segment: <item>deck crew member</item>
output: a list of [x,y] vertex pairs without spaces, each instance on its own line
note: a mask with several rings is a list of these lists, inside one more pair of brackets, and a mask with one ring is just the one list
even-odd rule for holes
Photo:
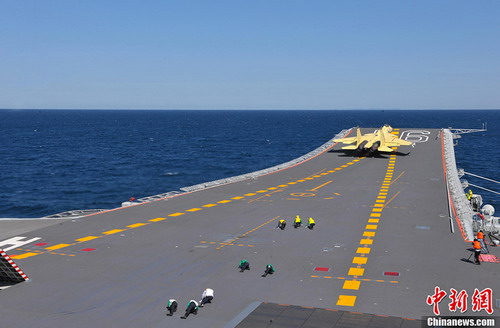
[[172,316],[177,310],[178,303],[177,302],[175,299],[170,299],[168,302],[166,307],[168,311],[167,316]]
[[240,270],[240,272],[244,272],[246,270],[250,270],[249,262],[246,260],[241,260],[239,265],[238,267]]
[[294,228],[296,228],[300,227],[302,222],[301,223],[301,218],[297,215],[294,222]]
[[280,219],[282,220],[279,220],[278,226],[275,228],[281,228],[279,229],[284,230],[286,226],[286,221],[284,219]]
[[314,219],[310,218],[309,217],[307,229],[308,227],[311,231],[314,228],[315,224],[315,223]]
[[269,265],[266,265],[265,273],[261,276],[264,277],[265,277],[269,274],[273,274],[275,271],[272,265],[271,264],[267,264]]
[[484,238],[484,234],[482,230],[480,230],[477,234],[476,239],[480,242],[481,246],[482,250],[481,248],[482,253],[483,253],[487,254],[488,252],[485,245]]
[[187,317],[191,314],[195,314],[196,316],[198,309],[198,303],[194,300],[190,300],[187,306],[185,314],[181,319],[187,319]]
[[481,245],[478,239],[474,239],[473,243],[472,243],[474,250],[474,255],[475,263],[476,265],[480,265],[479,255],[481,254]]
[[211,303],[211,299],[212,301],[214,297],[214,293],[213,289],[207,288],[206,288],[202,294],[202,298],[200,301],[200,307],[202,307],[205,305],[203,304]]

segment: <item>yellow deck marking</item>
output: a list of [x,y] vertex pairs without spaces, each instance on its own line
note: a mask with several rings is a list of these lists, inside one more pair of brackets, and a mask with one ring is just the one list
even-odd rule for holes
[[365,229],[370,230],[375,230],[379,227],[376,225],[366,225]]
[[334,180],[329,180],[331,181],[327,181],[327,182],[320,185],[312,189],[306,191],[315,191],[327,185],[333,181]]
[[156,219],[151,219],[147,221],[153,222],[157,222],[162,221],[167,219],[165,218],[154,218]]
[[364,237],[374,237],[376,234],[376,232],[372,231],[365,231],[363,234]]
[[216,202],[222,204],[231,202],[231,200],[224,200]]
[[361,239],[359,244],[364,245],[369,245],[373,244],[373,240],[369,239]]
[[356,296],[346,295],[339,295],[338,301],[337,301],[336,305],[345,306],[355,306]]
[[168,216],[173,217],[175,217],[180,216],[185,214],[186,213],[176,212],[178,213],[173,213],[168,215]]
[[369,254],[371,250],[370,248],[366,247],[360,247],[357,249],[357,253],[362,254]]
[[399,191],[388,201],[387,202],[384,207],[388,206],[400,193],[400,191]]
[[278,187],[287,187],[287,185],[278,185]]
[[373,207],[372,212],[382,212],[383,208],[374,208]]
[[292,182],[288,183],[288,185],[293,185],[297,183],[295,182]]
[[194,212],[202,210],[202,208],[193,208],[191,209],[185,210],[189,212]]
[[352,263],[357,264],[366,264],[368,259],[367,257],[354,257]]
[[276,187],[272,187],[268,188],[268,190],[275,190],[279,188]]
[[54,250],[63,248],[73,245],[71,244],[59,244],[52,246],[44,248],[50,250]]
[[377,199],[380,200],[384,200],[388,197],[386,196],[378,196]]
[[348,275],[357,276],[362,276],[364,273],[364,268],[355,268],[351,267],[348,272]]
[[302,179],[301,180],[297,180],[297,182],[305,182],[307,180]]
[[16,259],[22,259],[38,255],[38,254],[42,254],[40,253],[34,253],[28,252],[30,253],[27,253],[19,255],[10,256],[11,258]]
[[368,222],[371,223],[379,223],[379,219],[369,219]]
[[207,204],[202,206],[202,207],[208,208],[213,207],[218,205],[214,204]]
[[89,236],[82,238],[74,240],[78,242],[82,242],[89,241],[95,239],[100,238],[99,236]]
[[247,194],[243,195],[245,196],[253,196],[257,194],[255,193],[249,193]]
[[[246,198],[241,196],[237,196],[230,199],[238,200]],[[270,187],[269,189],[271,189]]]
[[360,281],[354,280],[346,280],[342,288],[345,289],[355,290],[359,290],[360,285]]
[[381,214],[379,213],[372,213],[371,212],[370,217],[381,217]]
[[102,232],[102,234],[109,235],[124,231],[124,229],[113,229],[115,230],[105,231],[107,232]]
[[326,172],[319,174],[323,176],[325,175],[328,175],[328,173]]

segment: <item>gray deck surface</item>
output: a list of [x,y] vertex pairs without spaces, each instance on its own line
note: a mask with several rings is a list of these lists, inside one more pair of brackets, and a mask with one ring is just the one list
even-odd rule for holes
[[306,308],[298,306],[288,305],[282,305],[270,303],[262,303],[241,322],[235,328],[248,328],[259,327],[276,328],[280,327],[287,328],[291,327],[312,328],[395,328],[421,328],[421,320],[384,316],[380,316],[369,314],[355,313],[347,311],[313,308]]
[[[429,130],[428,142],[417,144],[415,148],[402,147],[396,158],[393,177],[367,261],[358,290],[345,290],[343,286],[357,251],[388,167],[389,155],[359,159],[338,150],[339,146],[297,166],[258,178],[182,195],[169,199],[112,211],[61,223],[23,234],[28,238],[41,237],[49,245],[39,246],[29,245],[8,252],[10,256],[41,252],[35,256],[14,260],[32,280],[0,291],[0,327],[224,327],[253,303],[264,302],[340,310],[415,319],[432,314],[432,308],[424,302],[436,285],[449,292],[450,288],[465,289],[471,297],[474,288],[498,287],[499,272],[497,264],[472,265],[459,259],[468,256],[469,244],[464,242],[456,226],[456,234],[450,234],[440,143],[437,130]],[[199,300],[206,287],[215,289],[214,301],[186,320],[179,319],[189,299]],[[292,218],[298,214],[304,221],[313,216],[317,224],[314,230],[292,228]],[[170,297],[180,302],[180,311],[172,317],[165,316],[165,304]],[[339,295],[357,296],[353,306],[336,306]],[[237,265],[242,258],[250,261],[251,271],[238,273]],[[277,273],[261,278],[267,263],[274,264]],[[275,228],[280,217],[289,223],[284,231]],[[385,271],[400,272],[400,277],[383,276]],[[440,307],[443,314],[449,314],[445,300]],[[315,267],[329,267],[329,272],[314,271]],[[69,245],[55,250],[45,248],[60,244]],[[89,236],[100,237],[87,241],[74,241]],[[96,249],[88,252],[80,251],[87,248]],[[167,218],[153,222],[154,218]]]

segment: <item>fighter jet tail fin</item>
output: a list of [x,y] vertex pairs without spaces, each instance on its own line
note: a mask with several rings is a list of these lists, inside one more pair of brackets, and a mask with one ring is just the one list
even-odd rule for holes
[[388,147],[386,144],[385,135],[383,130],[380,134],[380,146],[378,148],[379,151],[388,152],[393,152],[393,149]]

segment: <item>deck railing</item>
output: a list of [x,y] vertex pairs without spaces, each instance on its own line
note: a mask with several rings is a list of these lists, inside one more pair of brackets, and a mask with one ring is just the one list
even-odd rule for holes
[[473,222],[473,217],[474,213],[471,204],[467,199],[460,181],[456,165],[454,149],[453,136],[449,129],[442,129],[444,144],[444,156],[446,171],[447,182],[451,200],[455,209],[456,218],[460,221],[465,238],[470,241],[474,239]]

